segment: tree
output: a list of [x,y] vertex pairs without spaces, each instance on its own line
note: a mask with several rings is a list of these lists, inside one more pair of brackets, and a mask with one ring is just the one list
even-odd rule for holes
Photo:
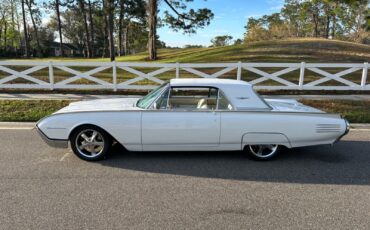
[[60,16],[60,4],[59,0],[55,0],[55,8],[57,16],[58,24],[58,30],[59,34],[60,46],[61,56],[64,56],[63,47],[62,32],[62,28]]
[[149,60],[155,60],[157,59],[156,46],[156,41],[157,33],[156,35],[157,21],[157,11],[158,1],[156,0],[148,0],[148,25],[149,29],[148,38],[148,44]]
[[233,44],[234,45],[241,45],[243,42],[243,40],[239,38],[235,40]]
[[233,37],[228,35],[224,35],[222,36],[217,36],[211,40],[212,46],[217,47],[221,46],[225,46],[229,45],[233,38]]
[[25,2],[25,0],[21,0],[22,14],[24,30],[25,49],[25,53],[26,57],[29,57],[30,55],[30,46],[28,38],[27,26],[26,19]]
[[110,60],[113,61],[115,60],[115,52],[114,43],[113,28],[114,30],[113,12],[115,7],[114,4],[114,0],[106,0],[105,12],[108,18],[108,34],[109,46]]
[[79,50],[82,53],[85,48],[86,42],[85,43],[85,38],[84,25],[83,20],[77,20],[81,18],[81,15],[79,10],[74,8],[70,8],[65,11],[61,14],[62,17],[64,22],[64,26],[62,27],[62,31],[67,41],[75,45]]
[[92,14],[93,9],[92,5],[91,0],[88,0],[89,16],[89,21],[91,37],[91,57],[94,57],[95,55],[95,38],[94,27],[93,12]]
[[42,51],[40,43],[40,38],[38,32],[38,26],[36,26],[41,24],[41,18],[40,20],[41,14],[41,13],[34,0],[26,0],[26,4],[28,7],[32,24],[33,26],[34,33],[36,38],[36,42],[37,46],[36,53],[38,57],[41,57],[41,51]]
[[85,34],[86,48],[87,54],[85,55],[89,58],[93,57],[92,56],[90,39],[88,25],[86,13],[85,4],[85,0],[78,0],[78,3],[81,15],[82,15],[84,26]]
[[367,10],[366,20],[365,27],[367,31],[370,31],[370,9]]
[[365,43],[370,40],[370,36],[366,30],[366,13],[369,9],[370,0],[286,0],[281,12],[270,15],[265,15],[260,18],[250,18],[246,26],[245,41],[253,41],[275,39],[279,39],[289,37],[313,37],[334,38]]
[[59,35],[59,39],[60,45],[59,43],[59,48],[61,52],[61,56],[64,56],[62,32],[62,25],[60,13],[60,8],[61,6],[65,6],[67,4],[63,4],[62,0],[53,0],[49,2],[44,2],[44,6],[46,9],[50,9],[55,12],[56,19],[57,23],[57,28]]
[[[171,15],[167,9],[164,13],[163,24],[167,25],[175,31],[181,30],[185,33],[192,34],[190,33],[195,33],[197,28],[203,28],[209,24],[214,15],[211,10],[205,8],[196,10],[191,9],[186,12],[180,13],[179,10],[183,10],[183,11],[187,9],[186,3],[193,1],[194,0],[163,0],[166,5],[171,9],[175,16]],[[149,29],[148,38],[148,44],[149,60],[156,60],[157,56],[156,49],[156,40],[157,36],[156,32],[158,20],[157,17],[159,0],[148,0],[148,25]]]
[[15,41],[19,35],[15,28],[16,22],[16,14],[17,8],[15,0],[3,0],[3,1],[0,5],[0,44],[1,56],[8,56],[9,54],[14,55],[16,54],[16,49],[17,45]]
[[129,31],[133,24],[135,28],[138,27],[142,27],[141,30],[145,30],[146,24],[146,15],[145,4],[146,4],[144,0],[119,0],[119,9],[118,30],[118,43],[119,55],[128,55],[129,35]]

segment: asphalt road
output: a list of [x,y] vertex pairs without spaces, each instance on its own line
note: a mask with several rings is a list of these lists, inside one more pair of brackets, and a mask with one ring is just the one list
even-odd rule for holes
[[370,131],[353,131],[342,141],[333,147],[325,146],[295,149],[281,154],[279,158],[271,162],[256,162],[248,159],[241,152],[211,153],[128,153],[117,147],[113,149],[112,156],[108,160],[96,163],[85,162],[77,158],[69,150],[48,148],[33,130],[11,130],[1,129],[0,137],[0,229],[370,229]]

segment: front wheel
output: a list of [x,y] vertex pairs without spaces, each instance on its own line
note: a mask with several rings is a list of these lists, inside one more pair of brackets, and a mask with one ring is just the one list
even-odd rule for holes
[[88,125],[90,126],[82,126],[76,129],[72,134],[70,138],[71,147],[74,153],[80,158],[84,160],[91,161],[95,161],[100,160],[105,158],[111,145],[111,139],[109,135],[103,130],[97,127]]
[[280,152],[281,148],[281,146],[279,145],[269,144],[271,145],[249,145],[245,148],[249,156],[256,160],[258,160],[265,161],[270,160],[275,157]]

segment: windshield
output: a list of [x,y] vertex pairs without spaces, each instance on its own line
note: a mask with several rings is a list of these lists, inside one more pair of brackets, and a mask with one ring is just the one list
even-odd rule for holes
[[164,83],[166,84],[163,84],[157,88],[153,90],[148,94],[139,100],[138,101],[136,104],[136,106],[140,108],[145,109],[150,105],[153,103],[153,102],[162,91],[167,85],[169,83]]

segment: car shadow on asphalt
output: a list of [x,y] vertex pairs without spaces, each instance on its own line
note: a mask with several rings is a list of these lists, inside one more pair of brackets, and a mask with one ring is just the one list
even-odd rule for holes
[[370,185],[370,142],[362,141],[342,141],[333,146],[320,146],[290,149],[283,150],[277,158],[272,161],[262,162],[250,160],[244,152],[132,152],[128,152],[123,148],[118,145],[114,146],[108,159],[98,162],[105,166],[145,172],[187,176],[207,178],[270,182],[293,183],[332,184],[355,185]]

